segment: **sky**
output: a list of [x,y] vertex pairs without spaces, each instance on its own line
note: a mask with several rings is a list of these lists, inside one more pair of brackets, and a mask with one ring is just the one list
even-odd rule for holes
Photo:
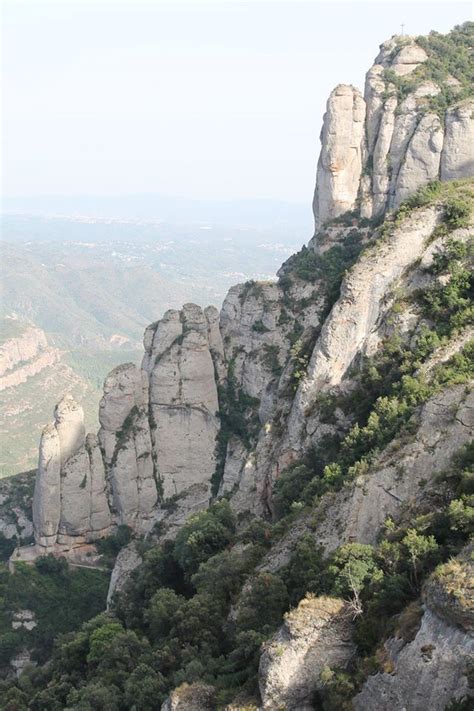
[[443,32],[472,17],[472,3],[449,0],[346,2],[335,0],[229,2],[225,0],[208,1],[114,0],[3,0],[2,75],[3,91],[2,152],[2,192],[5,197],[44,195],[119,195],[157,193],[203,199],[267,198],[308,203],[313,191],[322,117],[329,92],[337,83],[351,83],[363,89],[364,76],[384,39],[400,32],[402,23],[407,34],[426,34],[432,29]]

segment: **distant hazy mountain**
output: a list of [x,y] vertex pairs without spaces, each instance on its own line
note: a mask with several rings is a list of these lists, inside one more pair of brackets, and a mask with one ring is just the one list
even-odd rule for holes
[[77,215],[111,219],[150,219],[177,224],[189,224],[203,222],[216,225],[273,229],[275,228],[296,230],[308,235],[314,226],[311,210],[306,203],[296,203],[267,199],[224,201],[194,200],[186,198],[152,194],[138,194],[122,196],[36,196],[16,198],[4,198],[3,203],[3,213],[46,215]]

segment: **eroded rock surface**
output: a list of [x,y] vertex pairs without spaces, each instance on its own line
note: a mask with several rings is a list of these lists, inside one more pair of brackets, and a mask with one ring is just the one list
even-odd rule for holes
[[474,696],[474,691],[469,684],[474,656],[473,616],[474,594],[474,566],[471,555],[472,546],[457,559],[441,566],[434,574],[425,588],[426,609],[421,622],[421,626],[413,641],[407,643],[395,637],[386,642],[385,647],[393,668],[391,673],[380,673],[369,677],[362,690],[353,700],[354,711],[388,711],[405,708],[411,711],[423,711],[427,708],[442,711],[451,700]]
[[316,229],[326,222],[354,208],[356,203],[362,171],[365,122],[365,102],[360,92],[354,87],[341,84],[334,89],[329,98],[321,134],[322,147],[318,163],[316,187],[313,205]]
[[211,686],[197,682],[192,684],[183,684],[172,692],[168,698],[161,707],[161,711],[213,711],[215,708],[215,689]]
[[310,711],[314,708],[313,703],[315,692],[324,686],[320,675],[326,667],[344,669],[356,652],[352,640],[352,624],[349,612],[343,600],[333,598],[308,596],[299,603],[297,608],[286,614],[284,624],[269,642],[265,644],[259,665],[259,682],[263,710],[273,711],[284,708],[290,711]]
[[213,353],[217,357],[217,368],[221,367],[223,349],[213,321],[209,322],[201,307],[187,303],[180,312],[167,312],[163,321],[158,323],[143,365],[149,372],[150,383],[149,392],[152,443],[159,477],[165,498],[177,495],[196,483],[210,482],[216,466],[215,453],[216,439],[219,428],[218,410],[219,406]]

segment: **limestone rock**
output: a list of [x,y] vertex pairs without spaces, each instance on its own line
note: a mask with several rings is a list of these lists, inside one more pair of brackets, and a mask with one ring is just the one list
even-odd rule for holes
[[464,178],[474,175],[474,100],[471,99],[463,102],[447,111],[444,143],[441,159],[441,180],[448,180]]
[[220,320],[220,329],[225,343],[226,359],[233,364],[232,373],[237,384],[251,397],[260,399],[267,385],[275,376],[265,356],[270,351],[275,352],[275,365],[282,364],[287,357],[289,346],[283,329],[279,326],[282,293],[277,283],[237,284],[229,290],[222,308]]
[[61,467],[59,435],[54,424],[49,424],[43,430],[39,448],[39,461],[33,500],[33,519],[36,543],[46,547],[54,544],[56,540],[60,517],[60,503],[61,499],[60,486],[60,477]]
[[17,337],[6,340],[0,347],[0,391],[15,387],[59,362],[61,358],[60,350],[49,346],[44,331],[34,326],[25,325],[24,330]]
[[223,384],[225,380],[227,372],[225,358],[223,341],[219,326],[220,316],[218,309],[213,306],[209,306],[204,309],[204,313],[207,324],[207,338],[216,373],[216,377],[219,384]]
[[428,59],[427,55],[425,51],[415,43],[414,43],[403,46],[396,54],[391,64],[392,69],[400,76],[404,76],[411,73],[422,63]]
[[328,553],[344,543],[356,540],[361,543],[374,545],[385,520],[390,517],[397,521],[403,509],[409,509],[421,504],[436,483],[436,477],[448,470],[452,463],[453,457],[470,439],[474,426],[474,392],[465,393],[465,385],[450,387],[427,401],[419,413],[420,423],[415,439],[401,446],[396,442],[382,453],[367,475],[359,478],[353,487],[323,498],[316,515],[320,522],[313,534]]
[[16,337],[7,339],[0,347],[0,379],[10,371],[22,364],[34,360],[43,351],[48,347],[46,336],[42,330],[33,326],[25,325],[24,330]]
[[329,98],[321,135],[321,151],[318,163],[316,188],[313,202],[316,230],[327,221],[334,218],[355,207],[362,170],[362,161],[365,127],[365,101],[358,90],[349,85],[339,85],[334,89]]
[[397,522],[403,514],[410,521],[411,511],[419,508],[437,485],[438,478],[452,466],[453,458],[470,440],[474,426],[474,392],[463,384],[447,388],[429,399],[420,410],[418,417],[418,428],[413,438],[406,441],[395,441],[386,448],[373,463],[367,474],[359,477],[352,486],[347,486],[337,492],[325,494],[310,517],[304,516],[296,521],[282,539],[273,546],[258,568],[262,571],[275,572],[288,564],[296,545],[303,535],[310,535],[323,549],[326,555],[345,543],[356,541],[365,544],[375,545],[380,531],[389,516]]
[[399,172],[391,201],[391,207],[396,208],[408,197],[421,187],[438,177],[443,139],[443,132],[439,117],[433,114],[425,114],[418,124],[409,143]]
[[126,583],[130,575],[142,562],[142,558],[138,552],[135,543],[133,542],[121,549],[117,556],[111,576],[109,586],[107,597],[107,607],[109,608],[115,595],[121,591]]
[[99,417],[101,425],[99,437],[103,452],[111,489],[111,505],[118,518],[118,523],[139,529],[143,522],[150,517],[157,500],[157,495],[151,437],[148,416],[148,381],[146,373],[131,363],[115,368],[106,379],[104,386],[104,395],[100,404]]
[[472,696],[472,690],[469,686],[468,677],[474,651],[474,637],[464,629],[449,624],[428,609],[423,616],[420,629],[412,642],[404,645],[403,640],[395,638],[388,641],[385,646],[393,667],[393,673],[380,673],[369,677],[361,691],[353,700],[354,711],[389,711],[406,708],[412,711],[424,711],[428,708],[434,711],[442,711],[452,699]]
[[161,706],[161,711],[214,711],[215,707],[215,689],[211,686],[198,682],[196,682],[190,685],[186,683],[175,689]]
[[104,466],[97,437],[93,435],[88,435],[85,443],[78,452],[67,460],[61,471],[61,513],[57,540],[60,545],[73,545],[79,542],[93,540],[107,533],[112,522],[107,498]]
[[324,326],[311,358],[306,378],[300,386],[293,408],[307,411],[316,393],[323,389],[340,383],[357,353],[364,353],[364,343],[380,318],[386,293],[408,267],[422,255],[427,241],[439,219],[438,211],[435,206],[415,211],[385,239],[367,250],[347,275],[342,284],[340,296]]
[[214,363],[211,348],[216,358],[221,357],[222,349],[213,324],[213,313],[209,311],[207,319],[200,306],[186,303],[181,312],[166,312],[164,323],[158,322],[147,358],[147,365],[149,372],[150,411],[152,427],[153,452],[165,498],[179,494],[192,485],[205,482],[210,486],[210,481],[215,469],[215,449],[219,423],[217,415],[219,407]]
[[423,593],[423,598],[428,608],[451,625],[458,626],[474,636],[474,544],[472,543],[465,547],[457,557],[437,567],[424,586]]
[[66,394],[57,405],[54,413],[55,425],[59,438],[60,445],[61,465],[62,465],[83,446],[85,437],[84,414],[82,407],[75,401],[72,395]]
[[299,603],[297,608],[286,614],[284,624],[264,647],[259,666],[259,683],[263,709],[269,711],[284,708],[288,711],[312,711],[314,692],[323,688],[321,674],[325,668],[345,668],[355,654],[355,648],[352,642],[352,621],[345,602],[341,600],[327,597],[314,597],[309,595]]

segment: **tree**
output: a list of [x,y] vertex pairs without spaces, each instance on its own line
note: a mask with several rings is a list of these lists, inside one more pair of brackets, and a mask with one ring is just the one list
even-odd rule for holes
[[418,587],[418,581],[419,565],[420,561],[424,561],[428,556],[438,550],[438,545],[434,537],[435,536],[425,536],[420,534],[414,529],[408,529],[406,536],[402,539],[402,543],[407,550],[411,563],[413,574],[414,583],[417,589]]
[[198,569],[200,564],[227,546],[231,542],[235,528],[233,515],[228,500],[222,500],[212,506],[207,510],[196,515],[178,532],[173,550],[173,556],[184,572],[186,578],[189,579]]
[[144,614],[145,621],[148,626],[150,637],[155,641],[166,638],[174,624],[175,618],[186,602],[184,598],[176,594],[173,590],[166,588],[160,588],[152,598],[149,605]]
[[260,573],[253,581],[250,587],[243,596],[237,620],[237,626],[239,630],[260,630],[267,629],[271,630],[281,622],[282,616],[289,604],[287,589],[282,579],[277,575],[269,573]]
[[383,571],[379,568],[375,558],[375,552],[372,546],[356,543],[349,543],[340,547],[333,555],[328,570],[333,579],[332,588],[335,595],[349,596],[355,615],[361,614],[362,610],[360,595],[364,588],[370,584],[380,582],[383,577]]
[[117,622],[110,622],[96,629],[92,634],[90,638],[90,650],[87,657],[88,664],[98,664],[103,658],[119,633],[123,632],[123,628],[121,624]]
[[161,673],[157,672],[151,667],[145,664],[140,664],[132,671],[125,684],[125,691],[124,695],[125,705],[127,709],[136,709],[140,711],[153,711],[164,701],[166,685],[166,681]]

